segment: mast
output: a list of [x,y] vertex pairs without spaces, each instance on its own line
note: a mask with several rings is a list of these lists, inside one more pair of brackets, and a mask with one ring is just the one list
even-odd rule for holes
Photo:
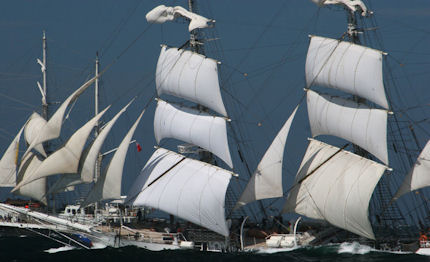
[[[95,69],[95,76],[96,78],[94,87],[95,87],[94,95],[95,101],[94,100],[95,110],[95,117],[99,112],[99,63],[100,65],[99,59],[98,52],[96,52]],[[99,151],[95,164],[94,183],[96,183],[98,178],[100,177],[101,164],[102,156],[100,152]],[[95,137],[97,137],[98,136],[100,132],[99,121],[97,121],[95,127]],[[94,211],[94,218],[97,222],[98,202],[98,201],[95,202]]]
[[[200,54],[204,54],[204,50],[203,45],[200,46],[201,43],[198,42],[199,33],[199,29],[196,29],[190,32],[190,46],[191,50],[195,52]],[[194,0],[188,0],[188,7],[189,11],[197,14],[198,12],[197,6]]]
[[48,105],[47,96],[47,54],[46,56],[47,48],[47,41],[45,31],[43,31],[43,35],[42,42],[43,50],[42,54],[43,54],[41,67],[42,67],[43,82],[42,91],[43,89],[42,98],[42,104],[43,116],[47,121],[49,117]]
[[[375,217],[377,223],[381,225],[387,225],[387,222],[391,222],[391,226],[394,226],[395,221],[404,220],[404,218],[398,207],[396,203],[392,204],[390,200],[393,195],[390,188],[389,184],[382,178],[381,180],[376,188],[376,194],[377,198],[374,198],[373,201],[374,207],[379,206],[383,211],[379,214],[373,210],[369,210]],[[345,8],[347,15],[347,34],[350,41],[355,44],[361,45],[361,44],[357,22],[357,12],[350,10],[346,7]],[[365,158],[372,159],[368,152],[362,148],[357,145],[353,144],[353,152]],[[358,103],[367,104],[367,100],[358,96],[353,95],[353,100]]]
[[[42,88],[40,88],[40,84],[38,83],[37,83],[41,93],[42,97],[42,116],[45,120],[49,121],[49,105],[47,95],[47,40],[45,31],[43,31],[42,44],[42,63],[38,58],[37,61],[41,66],[42,76]],[[47,141],[43,146],[45,149],[45,151],[50,152],[50,145]],[[55,214],[55,195],[51,194],[53,206],[53,210]],[[47,212],[49,209],[49,196],[46,197],[47,205]],[[46,188],[48,188],[49,183],[47,179],[46,180]]]

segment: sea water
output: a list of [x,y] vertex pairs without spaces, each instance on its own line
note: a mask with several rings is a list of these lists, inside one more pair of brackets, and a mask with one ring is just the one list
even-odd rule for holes
[[132,246],[119,248],[114,248],[102,246],[97,246],[90,250],[75,248],[62,245],[42,237],[28,236],[18,236],[16,237],[0,237],[0,261],[72,261],[77,262],[92,261],[118,261],[122,262],[129,261],[187,261],[202,261],[206,262],[215,261],[262,261],[266,262],[279,261],[360,261],[368,262],[377,261],[405,261],[409,262],[418,261],[430,261],[430,256],[424,256],[410,253],[379,251],[357,243],[343,243],[339,245],[331,245],[315,247],[308,247],[279,252],[272,250],[265,252],[247,252],[227,253],[203,252],[186,250],[154,252]]

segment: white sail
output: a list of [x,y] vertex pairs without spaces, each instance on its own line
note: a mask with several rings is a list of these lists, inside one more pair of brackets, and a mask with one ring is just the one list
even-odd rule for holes
[[85,83],[68,97],[61,105],[53,115],[38,133],[36,138],[32,141],[27,150],[26,153],[37,146],[37,145],[49,140],[54,139],[59,137],[61,131],[61,127],[63,122],[63,118],[66,110],[69,104],[73,102],[102,74],[97,75],[99,76],[94,77]]
[[383,84],[382,63],[382,52],[377,50],[347,42],[316,36],[312,36],[306,60],[306,78],[307,86],[316,85],[320,85],[341,90],[361,97],[369,100],[387,109],[389,108]]
[[209,22],[214,21],[189,11],[184,8],[180,6],[171,7],[167,7],[164,5],[159,5],[146,14],[146,18],[149,23],[164,23],[168,21],[172,21],[181,16],[190,19],[189,28],[189,33],[195,29],[200,28],[207,28]]
[[[27,184],[14,191],[13,190],[14,194],[29,197],[40,201],[45,204],[47,203],[46,198],[46,182],[47,184],[46,178],[42,178]],[[42,162],[36,155],[31,152],[29,152],[22,158],[17,177],[17,183],[19,183],[24,180],[25,180],[27,176],[31,175],[39,167]]]
[[109,106],[89,121],[72,135],[65,145],[45,159],[35,172],[27,177],[16,186],[15,190],[23,185],[40,178],[45,177],[52,175],[58,174],[77,173],[79,163],[83,149],[91,131],[94,127],[98,121],[108,109],[111,106]]
[[347,140],[361,147],[369,152],[388,165],[388,161],[387,140],[386,136],[387,132],[387,110],[372,109],[363,104],[358,104],[353,101],[326,95],[322,95],[310,90],[307,93],[307,98],[308,114],[313,138],[319,135],[333,135]]
[[104,173],[99,179],[96,183],[93,189],[82,205],[84,207],[94,202],[109,199],[120,199],[121,195],[122,175],[126,156],[129,145],[135,131],[144,113],[144,110],[137,119],[133,126],[130,129],[113,156],[107,169]]
[[224,118],[212,116],[204,112],[200,112],[193,109],[170,104],[159,99],[157,106],[154,119],[154,131],[156,140],[158,144],[163,138],[175,138],[201,147],[211,152],[220,158],[231,167],[233,166],[228,145],[226,126],[226,121]]
[[108,122],[100,132],[88,151],[85,155],[85,158],[81,158],[82,163],[80,163],[80,170],[81,178],[82,182],[87,183],[94,181],[95,164],[101,148],[105,140],[111,129],[115,123],[121,115],[128,107],[132,103],[130,102],[113,117],[112,120]]
[[221,96],[218,76],[217,61],[206,57],[200,54],[185,50],[179,50],[176,48],[169,48],[162,46],[160,55],[158,60],[156,72],[156,86],[158,95],[165,94],[172,95],[186,99],[207,107],[227,117],[227,114]]
[[296,112],[299,106],[297,106],[277,135],[263,157],[241,196],[238,201],[236,207],[241,206],[253,201],[262,199],[279,197],[283,197],[282,174],[282,165],[285,145],[290,128]]
[[[35,112],[33,112],[33,113],[25,126],[24,133],[24,137],[27,143],[30,145],[36,140],[41,132],[42,132],[43,128],[47,123],[47,122],[42,116]],[[40,153],[44,156],[46,156],[46,152],[44,151],[43,144],[38,144],[34,146],[34,149]]]
[[135,206],[149,206],[171,214],[206,228],[225,236],[229,236],[229,231],[225,219],[225,196],[228,185],[231,178],[231,172],[217,167],[204,162],[186,158],[183,156],[160,147],[152,156],[147,163],[136,180],[127,200]]
[[384,172],[386,167],[375,162],[338,148],[315,140],[311,140],[296,177],[295,184],[288,196],[283,212],[294,212],[315,219],[323,219],[336,226],[365,237],[374,239],[373,231],[368,218],[368,208],[370,199],[374,189]]
[[348,8],[351,10],[349,11],[356,12],[357,10],[361,10],[362,13],[361,14],[362,16],[366,16],[368,11],[367,12],[367,8],[365,5],[362,1],[363,0],[310,0],[320,6],[325,5],[343,5]]
[[393,199],[396,199],[406,193],[426,187],[430,186],[430,141],[428,141],[424,148],[418,157],[418,158],[412,169],[405,178],[402,184],[396,193]]
[[19,147],[19,141],[24,127],[22,127],[3,155],[0,161],[0,187],[14,187],[16,184],[17,167]]

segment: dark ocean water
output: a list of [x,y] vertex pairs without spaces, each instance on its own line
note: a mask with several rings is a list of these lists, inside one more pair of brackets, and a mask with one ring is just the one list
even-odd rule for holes
[[[352,248],[350,246],[342,247],[336,245],[329,246],[297,249],[293,251],[271,254],[239,253],[230,253],[226,254],[222,253],[190,251],[168,251],[154,252],[139,248],[134,247],[112,248],[108,247],[99,249],[86,250],[80,249],[74,249],[68,250],[61,245],[41,237],[26,237],[0,237],[0,261],[72,261],[77,262],[92,261],[114,261],[118,262],[139,261],[203,261],[207,262],[212,261],[263,261],[267,262],[276,261],[363,261],[367,262],[376,261],[405,261],[409,262],[418,261],[430,261],[430,257],[413,254],[397,254],[385,252],[373,251],[366,247]],[[344,253],[338,253],[343,250]]]

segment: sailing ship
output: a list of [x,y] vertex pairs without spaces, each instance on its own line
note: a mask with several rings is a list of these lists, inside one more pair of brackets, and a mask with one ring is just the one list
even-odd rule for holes
[[[384,178],[403,171],[390,167],[386,133],[393,129],[389,121],[395,119],[396,111],[387,96],[383,73],[384,52],[361,44],[360,34],[366,31],[357,26],[357,19],[368,19],[371,13],[363,2],[358,0],[312,0],[321,6],[337,6],[347,12],[349,18],[347,32],[337,39],[311,35],[305,66],[306,84],[305,94],[309,121],[312,136],[294,181],[287,191],[283,185],[283,160],[288,137],[296,112],[303,107],[296,107],[278,133],[260,161],[234,206],[226,207],[226,196],[233,181],[244,174],[236,174],[234,159],[230,151],[227,132],[231,117],[226,108],[221,95],[218,69],[220,62],[204,55],[204,41],[199,32],[215,25],[215,21],[193,12],[193,1],[189,1],[189,8],[158,6],[147,14],[146,18],[151,23],[162,23],[180,18],[189,22],[190,39],[181,47],[162,46],[156,69],[157,108],[154,117],[154,131],[157,144],[168,137],[186,142],[178,147],[178,153],[158,146],[149,159],[127,195],[125,203],[134,206],[155,208],[206,229],[217,234],[213,239],[196,237],[189,240],[226,249],[235,245],[231,236],[236,233],[233,224],[244,226],[246,219],[232,217],[254,203],[269,212],[262,201],[269,199],[286,199],[281,213],[293,213],[317,220],[354,234],[336,240],[341,241],[350,238],[393,243],[401,238],[385,239],[386,235],[379,237],[380,229],[390,233],[406,220],[388,217],[397,209],[395,200],[402,195],[429,185],[425,178],[429,148],[425,147],[409,174],[404,173],[405,181],[398,191],[387,200],[385,195],[375,193],[391,187]],[[63,148],[50,153],[44,152],[42,144],[60,133],[65,110],[85,89],[98,79],[97,75],[72,94],[48,121],[37,114],[33,114],[4,155],[5,163],[13,163],[20,133],[28,129],[26,140],[29,146],[21,163],[29,163],[18,168],[18,182],[14,182],[17,166],[8,164],[8,185],[15,186],[14,192],[22,192],[36,182],[46,186],[44,179],[52,174],[71,173],[62,179],[60,188],[70,187],[82,182],[94,182],[94,169],[101,144],[118,115],[104,127],[91,146],[84,150],[86,138],[105,111],[98,114],[72,136]],[[110,164],[108,171],[101,176],[82,206],[106,199],[120,199],[121,171],[128,146],[141,115],[117,150],[119,164]],[[269,236],[264,244],[271,247],[294,247],[301,239],[303,244],[322,241],[320,232],[312,232],[315,236],[299,236],[287,234]],[[329,135],[349,141],[346,145],[338,146],[315,139],[321,135]],[[144,237],[145,232],[134,239],[127,239],[128,243],[144,246],[151,241]],[[31,188],[28,192],[42,200],[46,193]],[[160,249],[178,247],[178,242],[159,246]],[[60,161],[71,157],[76,160],[72,165]],[[330,91],[318,87],[336,89],[335,95],[323,94]],[[191,107],[176,102],[185,100],[195,104]],[[85,169],[82,160],[91,159]],[[401,136],[404,129],[396,128]],[[132,234],[141,232],[130,228]],[[255,249],[256,245],[245,247],[242,248]],[[340,231],[332,231],[337,237]],[[184,242],[192,247],[193,243]],[[84,176],[84,170],[90,172]]]
[[[93,228],[112,216],[104,215],[103,210],[96,210],[91,217],[85,216],[83,208],[89,204],[107,199],[113,200],[121,199],[121,187],[122,171],[129,146],[133,142],[132,137],[143,115],[143,110],[118,147],[108,153],[114,153],[106,168],[101,173],[101,163],[103,156],[101,150],[103,143],[116,122],[132,103],[134,99],[125,106],[109,121],[104,125],[100,127],[100,120],[110,106],[98,113],[98,79],[103,73],[98,72],[98,59],[96,59],[96,75],[86,82],[72,93],[65,100],[50,117],[48,113],[48,107],[46,81],[47,64],[46,59],[46,37],[44,32],[43,39],[43,61],[37,59],[43,74],[43,86],[37,82],[42,97],[43,115],[33,112],[4,153],[0,161],[0,187],[12,187],[11,192],[16,195],[30,198],[44,204],[47,209],[52,207],[51,214],[15,207],[5,204],[1,205],[0,210],[3,218],[9,219],[1,222],[1,227],[17,227],[50,237],[49,231],[56,231],[70,242],[70,238],[62,233],[80,233],[91,234]],[[96,99],[95,116],[72,134],[63,145],[55,149],[47,143],[59,138],[67,109],[95,82],[95,95]],[[66,207],[66,217],[57,217],[55,203],[48,205],[49,197],[59,193],[73,191],[75,187],[84,184],[95,184],[79,208]],[[20,139],[25,139],[26,149],[24,153],[20,155]],[[48,176],[61,175],[56,181],[48,186]],[[90,135],[95,128],[97,136],[91,141]],[[76,222],[78,215],[84,218],[82,221]],[[130,218],[121,217],[125,220]]]
[[[424,177],[427,170],[428,149],[424,148],[411,172],[406,177],[397,192],[387,199],[387,194],[377,196],[376,191],[393,189],[383,177],[397,171],[390,167],[387,140],[387,128],[393,128],[396,112],[387,96],[383,73],[384,51],[362,45],[360,34],[366,30],[357,26],[357,19],[367,19],[373,14],[362,1],[339,0],[327,1],[313,1],[321,6],[338,6],[346,11],[348,18],[348,30],[338,39],[311,35],[305,66],[306,84],[305,93],[309,122],[312,136],[291,188],[284,190],[282,180],[283,155],[289,131],[299,105],[293,111],[265,153],[233,209],[227,212],[230,220],[232,212],[252,202],[287,197],[281,213],[293,213],[317,220],[351,233],[341,237],[337,236],[338,241],[357,239],[364,241],[373,240],[379,248],[416,249],[416,231],[401,231],[407,219],[388,217],[395,212],[400,212],[395,200],[402,195],[430,185]],[[217,65],[221,63],[202,54],[202,40],[197,37],[198,31],[213,25],[214,20],[208,19],[192,12],[192,0],[189,10],[179,7],[158,6],[147,14],[146,19],[152,23],[164,23],[184,16],[189,22],[190,40],[179,48],[162,46],[156,69],[156,87],[158,95],[170,95],[196,103],[194,108],[158,99],[154,119],[154,132],[157,143],[166,138],[174,138],[188,143],[177,147],[183,153],[209,152],[222,160],[227,167],[234,168],[226,135],[229,118],[220,94]],[[126,202],[134,206],[148,206],[165,212],[208,229],[228,238],[231,234],[230,221],[226,219],[225,197],[230,181],[236,174],[232,171],[215,166],[213,161],[200,161],[158,146],[138,177],[128,195]],[[297,245],[297,237],[293,234],[293,242],[286,235],[267,238],[266,245],[280,247],[283,239],[285,246]],[[341,147],[315,139],[323,135],[338,137],[348,142]],[[372,223],[378,228],[378,233],[385,232],[382,236],[375,235]],[[338,92],[333,95],[322,93],[334,88]],[[317,232],[316,236],[320,242],[322,235]],[[313,237],[308,241],[303,242],[309,243],[317,238]],[[375,204],[370,203],[373,194]],[[377,209],[369,212],[369,206]],[[339,233],[334,230],[330,237]],[[386,236],[395,231],[391,238]],[[317,87],[325,88],[321,92]],[[188,150],[197,146],[197,150]]]

